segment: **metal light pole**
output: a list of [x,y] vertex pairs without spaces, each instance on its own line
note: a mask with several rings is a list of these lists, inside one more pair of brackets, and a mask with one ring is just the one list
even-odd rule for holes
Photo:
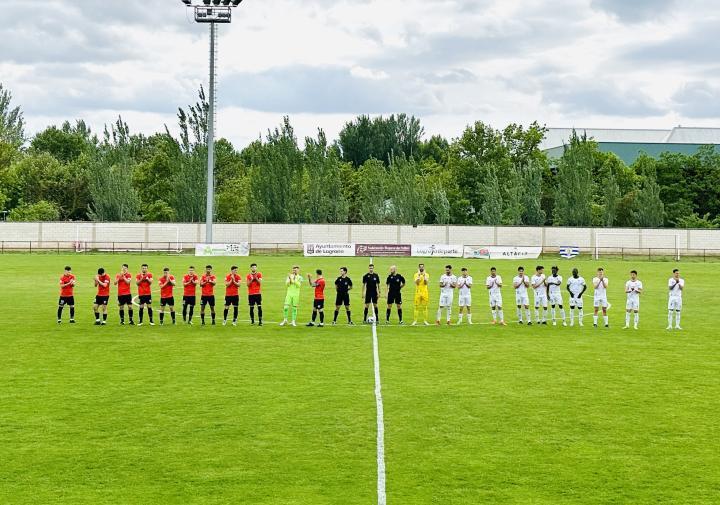
[[210,51],[209,74],[209,101],[207,142],[208,152],[207,181],[206,230],[206,243],[213,244],[214,198],[214,174],[215,156],[214,147],[215,127],[216,75],[217,23],[232,23],[232,8],[236,7],[244,0],[202,0],[202,5],[199,1],[187,0],[181,0],[183,4],[194,9],[194,15],[196,23],[210,23]]

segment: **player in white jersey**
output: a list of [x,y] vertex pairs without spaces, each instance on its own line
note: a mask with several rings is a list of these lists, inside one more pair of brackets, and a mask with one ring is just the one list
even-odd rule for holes
[[486,285],[489,295],[489,301],[493,318],[492,325],[499,324],[505,326],[502,297],[501,291],[502,285],[502,278],[498,275],[495,267],[492,267],[490,271],[490,276],[487,277],[486,281]]
[[518,268],[518,275],[513,278],[513,286],[516,292],[516,300],[518,320],[518,324],[523,324],[523,308],[525,309],[526,317],[526,321],[528,325],[532,325],[531,315],[529,307],[529,299],[527,290],[530,285],[530,278],[524,273],[524,269],[522,266]]
[[579,326],[583,326],[584,308],[584,303],[582,297],[587,289],[587,286],[584,278],[580,276],[577,268],[572,269],[572,275],[567,282],[567,289],[570,295],[569,308],[570,306],[570,326],[574,326],[574,314],[576,307],[578,310]]
[[469,274],[467,268],[463,267],[461,270],[461,276],[457,278],[457,283],[459,303],[459,315],[458,324],[462,324],[463,318],[463,310],[466,310],[468,324],[472,325],[472,318],[471,309],[472,301],[471,290],[473,282],[473,278]]
[[626,283],[625,290],[627,297],[625,323],[624,329],[628,329],[630,325],[630,317],[633,312],[634,314],[634,329],[638,330],[639,318],[640,295],[643,291],[643,283],[638,278],[638,274],[636,270],[630,271],[631,277]]
[[[531,278],[531,282],[534,292],[534,304],[536,324],[541,324],[546,325],[547,323],[548,299],[547,292],[547,287],[545,283],[546,277],[544,273],[544,266],[536,266],[536,274]],[[542,315],[542,319],[540,319],[539,309],[541,306],[543,310]]]
[[682,293],[684,289],[685,281],[680,277],[680,273],[678,269],[673,269],[673,275],[668,282],[669,291],[668,312],[668,324],[667,329],[672,330],[673,314],[675,315],[675,329],[679,330],[683,329],[680,326],[682,306]]
[[446,309],[446,322],[449,326],[451,323],[451,313],[454,295],[454,291],[457,285],[458,278],[452,273],[452,265],[446,265],[444,274],[440,277],[439,284],[441,290],[438,310],[437,313],[436,324],[440,326],[440,320],[443,308]]
[[602,308],[604,323],[606,328],[610,327],[607,312],[609,306],[607,296],[608,278],[604,276],[604,268],[598,268],[597,275],[592,281],[594,289],[594,314],[593,319],[594,327],[598,327],[598,317],[599,309]]
[[556,313],[556,306],[558,307],[562,320],[562,325],[567,327],[565,310],[563,305],[562,290],[561,286],[562,286],[563,279],[561,275],[559,275],[559,268],[556,266],[551,267],[552,275],[546,279],[545,283],[548,289],[548,295],[551,308],[551,317],[553,326],[557,326]]

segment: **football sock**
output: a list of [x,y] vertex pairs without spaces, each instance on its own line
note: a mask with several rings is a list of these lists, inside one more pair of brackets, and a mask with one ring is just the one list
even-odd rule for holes
[[348,322],[351,322],[352,321],[351,316],[351,312],[352,311],[348,310],[346,312]]
[[542,320],[543,322],[547,321],[548,311],[548,309],[546,308],[544,308],[542,314]]
[[463,314],[464,313],[460,312],[458,318],[458,324],[462,323],[463,318]]
[[159,315],[160,320],[161,324],[164,320],[164,311],[161,311]]
[[298,310],[297,306],[293,306],[292,309],[292,321],[296,321],[297,320],[297,316]]
[[176,313],[173,309],[170,314],[171,314],[171,318],[173,323],[177,322],[176,321]]
[[144,318],[144,309],[142,306],[139,310],[139,322],[142,323]]
[[201,323],[204,323],[205,321],[205,315],[202,311],[200,315],[201,319]]
[[391,309],[389,308],[387,309],[386,310],[386,321],[389,322],[391,313]]
[[73,320],[75,315],[75,309],[74,307],[70,307],[70,319]]
[[517,313],[518,321],[521,322],[523,321],[522,309],[518,308],[517,311]]
[[132,322],[133,320],[133,309],[129,309],[128,312],[129,317],[129,321]]
[[571,308],[569,309],[570,321],[571,325],[574,324],[575,310],[576,309]]
[[593,315],[593,324],[596,325],[597,325],[598,321],[598,317],[597,315]]
[[584,311],[583,309],[579,309],[579,313],[578,316],[581,323],[584,317]]
[[[500,321],[504,321],[504,314],[503,310],[499,310],[498,312],[498,316]],[[471,314],[468,314],[468,322],[471,322]]]
[[536,308],[534,312],[535,312],[535,320],[539,322],[540,321],[539,310]]
[[100,320],[100,316],[99,312],[95,312],[94,314],[95,316],[95,320],[98,321]]
[[467,316],[467,320],[469,324],[472,324],[472,314],[468,312]]
[[399,321],[400,322],[404,321],[403,320],[403,310],[400,308],[397,309],[397,310]]
[[62,306],[59,306],[57,312],[57,319],[60,320],[62,316],[63,308]]
[[366,321],[367,321],[368,312],[368,308],[366,307],[364,310],[364,316],[363,320]]
[[283,309],[284,320],[287,320],[288,318],[289,310],[289,306],[285,305]]
[[336,322],[338,318],[339,312],[340,311],[336,310],[334,312],[334,317],[333,322]]
[[260,306],[257,307],[258,320],[261,324],[262,321],[263,315],[262,307]]
[[104,313],[103,316],[103,321],[107,321],[108,314],[106,313]]
[[625,321],[625,325],[628,326],[629,326],[630,322],[630,312],[626,312]]
[[377,306],[375,306],[375,311],[374,309],[375,315],[375,317],[376,323],[379,319],[379,310]]
[[320,311],[319,313],[320,323],[323,324],[324,324],[324,311]]
[[438,307],[436,320],[439,321],[441,318],[442,313],[442,309]]
[[566,318],[566,313],[564,308],[560,308],[560,312],[563,322],[565,322]]
[[151,307],[147,307],[148,315],[149,319],[152,324],[153,321],[153,310]]
[[637,326],[639,323],[639,313],[635,313],[634,321],[634,325]]
[[229,310],[230,309],[226,308],[224,310],[223,320],[226,321],[227,321],[228,314]]
[[255,317],[255,315],[254,306],[250,306],[249,312],[250,314],[251,323],[254,323]]
[[236,322],[238,318],[239,307],[238,306],[234,306],[233,309],[233,321]]
[[680,311],[676,311],[676,327],[680,327],[681,313]]
[[609,323],[609,318],[606,314],[604,317],[603,315],[604,324],[607,326]]
[[125,311],[121,309],[122,310],[119,310],[120,321],[123,322],[124,322],[125,316]]
[[192,306],[189,306],[188,317],[188,321],[192,321],[194,312],[194,306],[190,305]]
[[185,304],[183,304],[182,311],[182,317],[184,322],[187,321],[187,314],[188,306]]
[[529,308],[527,309],[526,310],[526,316],[527,322],[531,322],[531,313]]
[[313,310],[312,314],[312,318],[311,319],[313,323],[316,321],[318,313],[317,310]]
[[211,319],[213,323],[215,322],[216,318],[216,314],[213,310],[213,312],[211,312]]

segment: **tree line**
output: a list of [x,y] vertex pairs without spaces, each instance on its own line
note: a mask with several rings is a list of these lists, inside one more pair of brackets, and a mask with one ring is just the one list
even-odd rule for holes
[[[536,122],[526,127],[512,123],[500,131],[480,121],[466,127],[457,138],[426,137],[420,119],[403,114],[386,117],[360,116],[348,122],[334,141],[321,130],[299,142],[289,118],[240,151],[224,138],[216,142],[216,220],[222,222],[527,225],[720,228],[720,154],[710,145],[692,155],[665,153],[656,158],[642,154],[630,167],[612,153],[601,152],[594,140],[574,133],[560,158],[551,159],[539,148],[547,129]],[[201,88],[197,103],[177,110],[179,136],[173,136],[168,129],[149,136],[133,132],[121,117],[97,135],[82,120],[51,126],[27,139],[25,124],[21,108],[12,106],[12,94],[0,84],[0,207],[11,221],[95,220],[104,221],[204,222],[205,217],[208,102]]]

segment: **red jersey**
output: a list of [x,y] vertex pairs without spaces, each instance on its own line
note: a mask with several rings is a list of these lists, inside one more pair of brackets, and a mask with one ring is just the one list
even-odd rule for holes
[[[226,296],[238,296],[238,286],[234,284],[230,284],[229,286],[226,286]],[[240,282],[241,278],[239,275],[228,274],[225,279],[226,283],[234,279],[235,282]]]
[[110,276],[106,273],[97,277],[97,280],[102,283],[107,283],[106,287],[98,284],[97,289],[97,296],[105,297],[106,296],[110,296],[110,284],[111,280]]
[[261,293],[261,284],[260,280],[262,279],[262,275],[259,271],[254,274],[250,273],[246,275],[246,281],[247,285],[248,295],[257,295]]
[[73,297],[74,283],[67,286],[63,287],[63,285],[75,280],[77,278],[72,274],[64,274],[60,279],[60,286],[61,284],[60,295],[62,297]]
[[196,296],[196,290],[198,279],[198,274],[186,274],[183,278],[184,291],[183,292],[184,296]]
[[315,282],[316,286],[315,287],[315,297],[314,295],[315,300],[324,300],[324,292],[326,284],[326,282],[324,278],[320,278],[322,279],[317,279]]
[[138,295],[142,296],[146,296],[151,295],[151,282],[153,278],[153,274],[149,272],[145,274],[139,273],[136,275],[136,279],[139,283],[138,288]]
[[175,277],[173,275],[169,275],[167,278],[163,275],[159,280],[160,286],[161,299],[165,298],[169,298],[173,297],[174,285],[171,283],[175,281]]
[[124,274],[120,273],[115,276],[118,288],[118,296],[131,295],[131,288],[132,274],[128,272]]
[[216,282],[217,278],[215,275],[211,274],[210,275],[204,274],[201,279],[202,291],[202,296],[214,296],[214,290],[215,286],[211,282]]

